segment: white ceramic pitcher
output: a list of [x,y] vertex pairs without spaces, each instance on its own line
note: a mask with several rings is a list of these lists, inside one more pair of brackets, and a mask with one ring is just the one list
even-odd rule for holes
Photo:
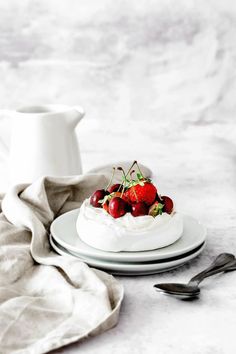
[[9,160],[10,184],[29,183],[42,176],[63,176],[76,175],[82,172],[81,162],[78,143],[75,131],[75,127],[85,114],[81,107],[73,107],[62,105],[41,105],[37,106],[29,106],[23,107],[15,111],[5,111],[5,115],[9,116],[11,123],[9,154]]

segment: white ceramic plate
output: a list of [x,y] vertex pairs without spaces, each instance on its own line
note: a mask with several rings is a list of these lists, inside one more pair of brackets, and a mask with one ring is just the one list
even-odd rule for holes
[[66,213],[55,219],[51,225],[50,231],[57,243],[72,252],[76,252],[82,256],[94,258],[101,260],[127,262],[140,262],[158,260],[164,259],[177,256],[190,251],[194,249],[205,241],[206,235],[206,230],[204,226],[200,224],[197,220],[189,216],[184,216],[184,229],[182,237],[172,245],[159,249],[149,251],[135,252],[107,252],[96,249],[84,243],[79,237],[76,230],[76,222],[78,214],[78,209]]
[[101,269],[106,270],[114,274],[125,275],[144,275],[158,273],[173,269],[178,267],[189,261],[194,258],[201,253],[205,245],[205,242],[199,246],[195,249],[181,256],[175,257],[166,261],[164,260],[150,262],[138,263],[129,263],[111,262],[87,257],[83,257],[78,254],[74,252],[67,250],[55,242],[51,234],[50,237],[50,243],[54,250],[61,255],[66,256],[70,256],[75,257],[86,263],[90,266]]

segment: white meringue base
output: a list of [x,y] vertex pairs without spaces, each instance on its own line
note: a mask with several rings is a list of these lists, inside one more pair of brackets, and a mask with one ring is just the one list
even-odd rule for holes
[[154,217],[148,215],[144,216],[134,217],[129,213],[119,218],[115,219],[102,208],[96,208],[90,205],[90,200],[86,198],[80,209],[76,224],[76,227],[78,234],[82,241],[95,248],[106,251],[120,252],[123,251],[140,251],[151,250],[164,247],[173,243],[179,239],[183,232],[183,219],[180,213],[174,213],[171,215],[164,213],[154,218]]

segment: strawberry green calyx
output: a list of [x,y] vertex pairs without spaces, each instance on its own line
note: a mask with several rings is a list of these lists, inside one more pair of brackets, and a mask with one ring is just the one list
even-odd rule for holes
[[164,205],[156,201],[149,209],[149,211],[148,215],[152,215],[150,216],[156,217],[158,215],[162,215],[163,211]]
[[140,186],[144,186],[146,182],[147,183],[152,183],[151,179],[143,177],[144,176],[139,173],[137,173],[137,179],[135,179],[131,178],[130,180],[126,180],[127,184],[127,188],[130,188],[135,186],[139,184]]

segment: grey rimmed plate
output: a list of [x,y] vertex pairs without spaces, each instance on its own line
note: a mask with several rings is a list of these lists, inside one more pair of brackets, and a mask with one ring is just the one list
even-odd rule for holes
[[191,260],[197,256],[201,253],[205,246],[205,241],[195,249],[180,256],[169,258],[165,260],[143,262],[141,263],[124,262],[114,261],[106,261],[87,257],[83,257],[79,254],[75,252],[72,252],[59,245],[54,239],[52,235],[50,235],[50,243],[53,249],[60,255],[74,257],[86,263],[90,266],[103,270],[105,270],[113,274],[120,275],[145,275],[159,273],[174,269],[182,265]]

